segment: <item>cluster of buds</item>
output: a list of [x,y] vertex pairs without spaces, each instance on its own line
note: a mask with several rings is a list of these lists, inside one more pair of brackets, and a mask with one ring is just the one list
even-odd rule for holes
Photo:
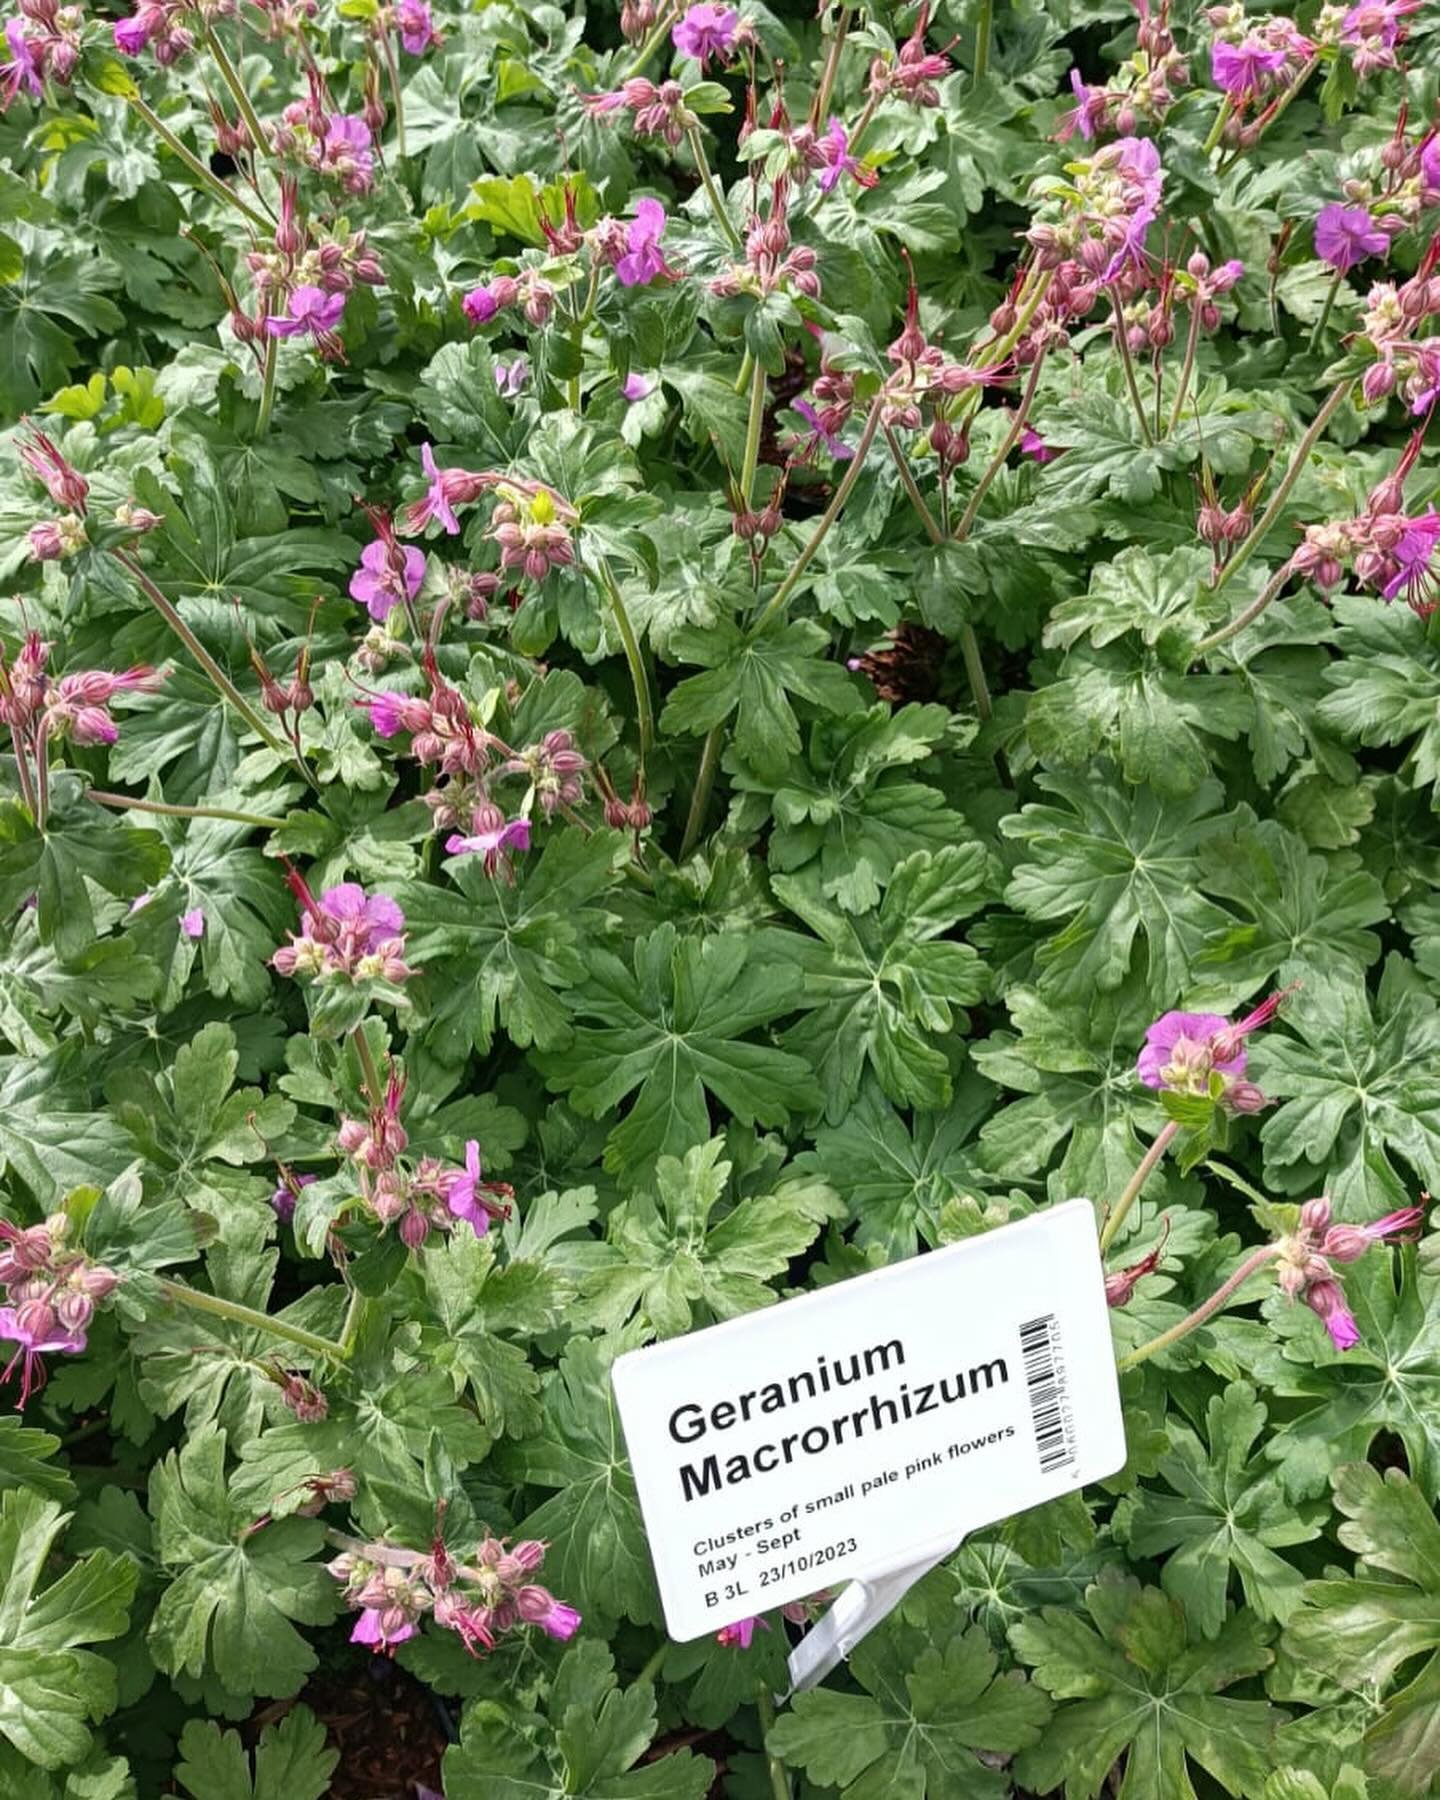
[[[890,429],[920,430],[926,426],[925,408],[942,407],[947,400],[1005,378],[1011,372],[1012,362],[986,366],[950,361],[940,347],[929,342],[919,320],[919,292],[912,278],[909,285],[904,324],[896,339],[887,347],[886,356],[894,372],[885,380],[881,421]],[[957,446],[954,434],[940,437],[948,452]],[[947,460],[951,471],[964,457]]]
[[1333,4],[1328,0],[1317,15],[1312,34],[1317,44],[1341,49],[1348,54],[1353,70],[1358,77],[1399,69],[1401,65],[1397,53],[1407,34],[1407,16],[1419,10],[1423,0],[1362,0],[1356,5]]
[[652,814],[646,798],[644,771],[637,768],[632,780],[631,794],[628,801],[621,798],[603,767],[597,763],[593,771],[594,780],[602,801],[603,817],[606,825],[615,830],[643,831],[650,825]]
[[[770,1630],[768,1621],[758,1614],[737,1619],[716,1632],[715,1641],[722,1647],[743,1650],[750,1649],[756,1630]],[[826,1589],[804,1599],[787,1603],[779,1609],[782,1618],[788,1622],[802,1626],[812,1622],[834,1597],[831,1590]]]
[[1137,47],[1103,87],[1086,84],[1075,69],[1070,72],[1070,83],[1076,104],[1061,120],[1056,135],[1062,143],[1077,134],[1089,141],[1110,134],[1131,136],[1142,122],[1159,126],[1176,100],[1175,90],[1189,85],[1189,64],[1177,51],[1169,25],[1169,0],[1162,0],[1153,15],[1148,0],[1138,0]]
[[231,294],[230,325],[238,341],[254,346],[265,337],[309,337],[323,360],[342,360],[344,350],[337,333],[348,295],[356,285],[384,286],[385,273],[362,231],[340,239],[316,240],[298,212],[296,179],[285,175],[279,182],[278,213],[272,245],[254,247],[244,258],[254,287],[256,310],[253,316],[245,312]]
[[1424,438],[1424,428],[1413,433],[1394,470],[1368,495],[1366,511],[1351,519],[1307,527],[1302,541],[1287,565],[1288,572],[1303,577],[1326,594],[1340,583],[1349,564],[1360,584],[1389,602],[1402,597],[1418,616],[1427,618],[1440,602],[1440,585],[1431,566],[1440,537],[1440,514],[1432,507],[1411,516],[1404,511],[1403,485],[1419,454]]
[[532,1624],[556,1640],[568,1640],[579,1627],[581,1616],[532,1579],[542,1567],[546,1545],[529,1539],[511,1546],[487,1533],[466,1561],[456,1562],[437,1535],[428,1552],[416,1552],[382,1542],[343,1541],[347,1548],[328,1565],[330,1573],[342,1584],[347,1605],[360,1611],[350,1639],[387,1655],[417,1632],[420,1619],[429,1615],[438,1626],[455,1632],[471,1655],[493,1649],[500,1637]]
[[262,1365],[269,1378],[279,1387],[281,1401],[288,1411],[301,1423],[320,1423],[328,1416],[328,1402],[324,1393],[299,1372],[274,1365]]
[[1266,109],[1314,59],[1316,47],[1289,16],[1275,15],[1255,23],[1248,19],[1241,0],[1229,4],[1207,8],[1205,16],[1213,30],[1210,61],[1212,80],[1226,94],[1230,115],[1226,129],[1226,140],[1234,145],[1247,143],[1242,115],[1257,108],[1263,121]]
[[122,694],[156,691],[166,674],[143,664],[117,674],[95,669],[54,678],[46,670],[51,646],[35,632],[27,632],[12,660],[0,648],[0,722],[9,727],[16,756],[23,768],[32,762],[38,772],[50,740],[68,741],[80,746],[113,745],[119,730],[107,709]]
[[461,303],[466,320],[475,325],[486,324],[511,307],[518,307],[527,323],[536,328],[542,328],[553,314],[555,303],[555,288],[534,269],[525,269],[514,275],[496,275],[466,292]]
[[375,166],[374,135],[371,124],[363,114],[342,114],[322,108],[318,112],[313,102],[294,101],[282,111],[280,123],[270,133],[274,153],[340,185],[345,193],[359,196],[369,192],[373,185]]
[[1251,479],[1234,507],[1227,507],[1221,499],[1207,466],[1198,478],[1201,500],[1197,515],[1196,529],[1199,540],[1213,550],[1217,572],[1228,558],[1229,551],[1248,535],[1252,526],[1255,501],[1265,480],[1265,470]]
[[788,181],[781,177],[772,183],[768,217],[752,212],[747,223],[743,261],[728,266],[709,282],[710,291],[720,297],[729,298],[745,294],[761,300],[782,288],[812,300],[820,295],[816,252],[810,246],[792,245],[788,216]]
[[8,21],[3,32],[9,59],[0,65],[0,113],[4,113],[23,91],[33,101],[41,97],[45,80],[67,85],[74,73],[82,51],[80,31],[85,17],[80,6],[57,4],[57,0],[20,0],[19,17]]
[[1429,244],[1414,275],[1402,283],[1384,282],[1373,284],[1364,299],[1362,321],[1356,337],[1374,351],[1376,360],[1365,370],[1360,382],[1360,394],[1365,405],[1377,405],[1398,392],[1414,415],[1426,414],[1440,396],[1440,337],[1416,336],[1424,322],[1440,311],[1440,237]]
[[1067,178],[1050,178],[1038,185],[1052,217],[1039,219],[1027,232],[1038,269],[1058,270],[1069,261],[1078,264],[1083,279],[1104,286],[1143,266],[1145,236],[1158,211],[1164,175],[1155,146],[1147,139],[1124,136],[1067,167]]
[[1360,1342],[1360,1334],[1333,1265],[1356,1262],[1372,1245],[1411,1239],[1424,1219],[1424,1204],[1405,1207],[1363,1226],[1333,1223],[1331,1202],[1323,1197],[1308,1201],[1300,1207],[1297,1229],[1279,1241],[1277,1263],[1277,1285],[1288,1298],[1302,1302],[1321,1319],[1335,1349],[1344,1352]]
[[19,1403],[21,1407],[45,1382],[44,1354],[56,1352],[74,1354],[85,1350],[87,1331],[97,1305],[111,1294],[120,1280],[118,1273],[90,1259],[83,1251],[68,1244],[71,1223],[65,1214],[54,1214],[38,1226],[22,1227],[0,1218],[0,1286],[4,1291],[4,1304],[0,1308],[0,1338],[16,1346],[0,1378],[6,1384],[20,1370]]
[[282,976],[300,975],[319,981],[355,983],[369,981],[398,985],[414,973],[405,963],[404,917],[397,903],[383,894],[368,896],[359,884],[344,883],[325,889],[317,901],[299,872],[287,863],[285,879],[302,907],[299,933],[289,933],[290,943],[276,950],[270,963]]
[[123,56],[138,57],[148,49],[157,64],[163,67],[171,67],[194,48],[194,33],[185,22],[194,10],[185,0],[142,0],[132,14],[115,22],[112,29],[115,47]]
[[28,437],[19,444],[18,457],[26,472],[43,487],[54,505],[63,509],[61,518],[36,521],[27,534],[29,553],[34,561],[54,561],[76,553],[88,543],[84,520],[87,513],[89,482],[71,465],[49,436],[30,426]]
[[635,45],[642,43],[650,34],[657,22],[660,9],[655,0],[623,0],[619,24],[622,36],[626,42]]
[[940,103],[939,82],[952,72],[953,65],[947,52],[928,52],[924,42],[930,7],[927,0],[919,9],[911,35],[900,47],[895,59],[882,55],[874,58],[869,75],[869,92],[874,100],[893,98],[916,108],[937,107]]
[[479,1146],[473,1139],[466,1142],[463,1166],[450,1165],[427,1155],[413,1162],[404,1155],[409,1138],[400,1118],[405,1082],[391,1070],[382,1094],[371,1102],[365,1120],[342,1117],[337,1132],[337,1145],[354,1166],[363,1204],[384,1231],[393,1225],[406,1248],[418,1251],[432,1232],[448,1233],[462,1223],[469,1225],[477,1238],[485,1236],[492,1222],[502,1222],[510,1216],[513,1191],[507,1184],[483,1180]]
[[875,170],[861,163],[851,151],[851,133],[839,119],[831,115],[823,134],[808,121],[792,127],[782,98],[777,95],[765,128],[747,130],[741,139],[740,154],[749,162],[764,160],[763,178],[772,182],[785,177],[801,189],[817,174],[819,191],[829,194],[846,175],[863,188],[873,187],[879,179]]
[[582,107],[590,117],[604,117],[627,111],[635,136],[640,139],[655,138],[674,149],[681,143],[689,129],[698,123],[696,115],[684,105],[684,89],[678,81],[668,80],[657,85],[642,77],[634,77],[615,89],[580,96]]
[[543,483],[522,481],[517,478],[501,482],[496,488],[497,500],[486,535],[499,548],[501,571],[515,571],[515,576],[536,583],[543,581],[552,568],[569,567],[575,560],[570,527],[579,519],[576,510]]
[[1232,1113],[1255,1113],[1269,1102],[1258,1087],[1244,1078],[1247,1058],[1244,1039],[1272,1021],[1289,990],[1274,993],[1236,1023],[1214,1013],[1167,1012],[1150,1026],[1135,1069],[1140,1080],[1151,1089],[1216,1100]]

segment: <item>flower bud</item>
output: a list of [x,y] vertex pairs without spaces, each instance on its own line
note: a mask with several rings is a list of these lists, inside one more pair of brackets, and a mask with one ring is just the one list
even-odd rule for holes
[[418,1249],[424,1242],[429,1232],[429,1223],[424,1214],[413,1208],[409,1208],[399,1224],[399,1235],[406,1247],[412,1250]]
[[94,1304],[87,1293],[71,1288],[58,1294],[54,1302],[56,1316],[68,1332],[84,1332],[94,1314]]
[[1379,361],[1367,368],[1361,380],[1362,397],[1367,405],[1373,405],[1389,396],[1395,388],[1397,376],[1393,364],[1388,361]]
[[1322,1251],[1327,1258],[1340,1263],[1348,1263],[1359,1259],[1371,1245],[1371,1240],[1364,1230],[1353,1225],[1337,1224],[1328,1229],[1322,1243]]
[[1299,1222],[1302,1229],[1313,1234],[1320,1234],[1325,1232],[1329,1226],[1332,1214],[1332,1206],[1328,1198],[1322,1196],[1305,1202],[1300,1208]]
[[328,1412],[328,1402],[323,1392],[297,1373],[289,1372],[282,1385],[281,1397],[285,1406],[301,1423],[317,1423],[324,1420]]

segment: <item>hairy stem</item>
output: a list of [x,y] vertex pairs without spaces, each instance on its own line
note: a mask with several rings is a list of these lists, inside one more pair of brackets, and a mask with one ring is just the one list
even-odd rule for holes
[[1217,574],[1212,584],[1212,591],[1219,591],[1246,562],[1258,547],[1280,513],[1310,454],[1333,415],[1347,395],[1351,381],[1347,378],[1338,383],[1324,401],[1301,441],[1275,493],[1261,517],[1230,559]]
[[1161,1129],[1145,1154],[1105,1223],[1100,1235],[1100,1247],[1102,1255],[1109,1249],[1145,1183],[1158,1165],[1180,1128],[1176,1121],[1168,1121]]
[[851,16],[851,7],[847,0],[842,0],[836,23],[809,116],[812,129],[819,132],[823,129]]
[[993,715],[993,704],[974,627],[967,621],[962,624],[960,632],[960,646],[977,715],[982,722],[988,722]]
[[1123,371],[1143,440],[1147,446],[1154,442],[1140,393],[1127,337],[1123,314],[1123,302],[1113,283],[1107,290],[1112,308],[1116,341],[1120,354]]
[[1202,154],[1208,157],[1217,146],[1232,112],[1232,103],[1228,94],[1222,103],[1216,118],[1202,148]]
[[767,372],[762,364],[756,359],[751,374],[748,418],[740,480],[740,498],[743,510],[749,512],[757,467],[765,406],[768,390]]
[[599,582],[608,602],[621,639],[635,694],[641,769],[654,741],[654,721],[648,676],[641,647],[618,585],[606,559],[602,556],[597,559],[597,571]]
[[368,1298],[357,1290],[351,1290],[339,1342],[342,1353],[346,1358],[351,1357],[364,1321]]
[[944,533],[934,518],[915,479],[904,451],[890,427],[883,427],[883,434],[905,491],[932,544],[939,545],[945,541]]
[[198,158],[181,141],[137,94],[127,96],[129,105],[147,124],[155,134],[187,169],[202,187],[214,197],[235,208],[250,224],[263,233],[269,233],[270,223],[221,180]]
[[706,194],[710,208],[734,252],[739,255],[743,248],[741,239],[729,215],[724,199],[719,190],[710,167],[698,126],[692,125],[686,130],[686,137]]
[[179,640],[187,649],[221,695],[245,723],[280,759],[290,761],[310,787],[318,792],[318,783],[303,759],[284,743],[239,692],[230,678],[205,648],[175,608],[134,559],[123,549],[112,549],[109,554],[129,575]]
[[1337,270],[1327,291],[1321,312],[1312,331],[1309,343],[1309,350],[1312,355],[1318,354],[1323,337],[1344,279],[1344,270]]
[[[767,1764],[773,1800],[791,1800],[791,1790],[789,1778],[781,1761],[767,1751]],[[756,1703],[762,1732],[762,1742],[776,1722],[773,1701],[766,1685],[762,1684],[758,1690]]]
[[1179,423],[1187,396],[1197,351],[1200,321],[1200,305],[1198,300],[1192,300],[1185,348],[1175,398],[1164,433],[1166,438],[1172,436]]
[[664,41],[674,22],[674,10],[669,4],[661,7],[659,16],[650,34],[643,42],[634,60],[620,78],[622,84],[641,75]]
[[968,536],[985,495],[1023,432],[1033,403],[1045,354],[1042,349],[1032,365],[1025,389],[1005,437],[982,474],[954,532],[955,541],[962,541]]
[[365,1033],[365,1023],[362,1019],[351,1031],[351,1039],[362,1073],[362,1083],[369,1106],[377,1110],[382,1104],[385,1091]]
[[1122,1373],[1178,1342],[1220,1310],[1251,1275],[1255,1273],[1278,1255],[1281,1246],[1273,1243],[1259,1247],[1247,1256],[1227,1280],[1205,1301],[1184,1319],[1171,1328],[1118,1360],[1117,1369]]
[[400,72],[391,35],[387,29],[379,33],[382,56],[386,65],[388,82],[391,92],[395,122],[397,159],[403,160],[407,155],[404,104]]
[[988,73],[993,25],[994,0],[980,0],[976,28],[976,39],[973,66],[974,81],[984,79]]
[[254,814],[238,810],[204,806],[184,805],[130,797],[90,788],[85,796],[98,804],[110,807],[184,818],[205,818],[245,824],[258,829],[281,829],[287,821],[274,816]]
[[269,139],[251,103],[249,96],[216,31],[208,26],[203,31],[204,41],[235,103],[252,141],[255,155],[262,156],[270,153]]
[[873,402],[853,456],[825,511],[793,565],[756,621],[751,635],[762,629],[785,605],[849,497],[879,427],[884,400],[883,391]]
[[1258,618],[1279,594],[1287,581],[1291,572],[1288,562],[1277,570],[1256,599],[1225,625],[1200,640],[1194,647],[1194,655],[1199,656],[1236,636]]
[[268,434],[274,404],[278,358],[278,338],[267,334],[264,346],[260,396],[254,435],[257,442]]
[[332,1361],[344,1362],[349,1355],[341,1344],[247,1306],[195,1289],[177,1281],[162,1279],[159,1284],[162,1295],[167,1300],[250,1329],[264,1331]]
[[693,850],[703,830],[723,742],[723,727],[717,724],[705,737],[679,857],[680,862],[685,861]]

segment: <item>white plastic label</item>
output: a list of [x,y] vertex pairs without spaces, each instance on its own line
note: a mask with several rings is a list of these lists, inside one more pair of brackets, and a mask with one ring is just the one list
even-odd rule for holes
[[1126,1450],[1093,1208],[1077,1199],[993,1232],[617,1359],[612,1377],[670,1636],[682,1642],[851,1579],[873,1577],[949,1549],[964,1535],[1119,1470]]

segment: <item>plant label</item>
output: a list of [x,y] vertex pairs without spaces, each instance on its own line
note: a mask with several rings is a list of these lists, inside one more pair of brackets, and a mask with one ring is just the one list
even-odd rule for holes
[[670,1636],[682,1642],[851,1580],[866,1580],[944,1553],[966,1534],[1116,1472],[1127,1452],[1094,1217],[1090,1202],[1076,1199],[985,1235],[616,1359],[614,1387]]

